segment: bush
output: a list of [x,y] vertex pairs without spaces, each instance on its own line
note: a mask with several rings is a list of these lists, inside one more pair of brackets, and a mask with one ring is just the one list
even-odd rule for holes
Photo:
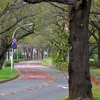
[[[11,67],[11,60],[6,60],[5,62],[4,60],[3,66],[6,67]],[[14,63],[18,63],[19,61],[18,60],[14,60]]]
[[11,65],[11,60],[8,60],[4,61],[4,62],[3,66],[6,67],[10,67]]
[[28,61],[28,58],[24,58],[25,61]]
[[97,58],[97,54],[93,54],[89,61],[91,67],[92,66],[97,66],[98,60]]
[[14,63],[18,63],[20,61],[18,60],[14,60]]
[[13,58],[16,59],[17,59],[17,55],[18,57],[18,59],[23,59],[23,56],[20,50],[16,50],[13,55]]
[[45,58],[44,60],[43,58],[42,64],[48,66],[52,66],[52,58]]

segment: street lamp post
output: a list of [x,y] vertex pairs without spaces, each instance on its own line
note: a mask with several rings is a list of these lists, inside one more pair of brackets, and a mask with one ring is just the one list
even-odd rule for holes
[[[32,26],[34,24],[32,23],[28,23],[30,24],[26,24],[22,25],[15,29],[12,35],[12,39],[13,39],[15,34],[17,30],[25,26]],[[14,49],[12,48],[11,61],[11,73],[13,70],[13,55]]]

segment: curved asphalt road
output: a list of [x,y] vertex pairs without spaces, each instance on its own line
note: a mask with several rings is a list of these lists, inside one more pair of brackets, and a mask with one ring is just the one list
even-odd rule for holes
[[54,98],[60,98],[67,95],[68,93],[68,82],[66,78],[62,73],[63,72],[56,71],[58,70],[51,69],[47,67],[41,66],[41,63],[38,61],[29,61],[25,62],[22,62],[16,65],[15,64],[15,69],[16,68],[22,73],[20,77],[18,79],[2,84],[0,84],[0,100],[54,100]]

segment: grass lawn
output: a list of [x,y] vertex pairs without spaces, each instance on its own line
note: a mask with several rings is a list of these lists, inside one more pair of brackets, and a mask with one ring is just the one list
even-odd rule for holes
[[96,74],[98,76],[100,76],[100,67],[99,69],[97,68],[93,69],[92,67],[91,72],[92,72]]
[[100,100],[100,86],[94,86],[92,89],[94,100]]
[[[100,86],[95,86],[92,88],[92,92],[93,94],[94,100],[100,100]],[[69,97],[67,95],[66,97],[59,99],[53,99],[56,100],[65,100]]]
[[[100,100],[100,85],[98,86],[93,86],[92,90],[94,99],[96,100]],[[91,68],[91,72],[95,73],[95,76],[96,74],[99,78],[100,76],[100,67],[99,69],[97,68]]]
[[67,95],[66,97],[60,98],[48,99],[51,100],[67,100],[65,99],[69,97]]
[[8,79],[13,78],[18,75],[17,71],[15,70],[14,69],[12,73],[10,67],[5,67],[7,68],[2,68],[2,70],[0,70],[0,81],[2,81]]

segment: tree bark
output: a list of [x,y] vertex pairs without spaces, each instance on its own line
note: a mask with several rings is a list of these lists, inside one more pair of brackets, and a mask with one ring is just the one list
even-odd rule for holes
[[99,35],[98,42],[98,63],[97,67],[100,68],[100,32],[98,30],[98,37]]
[[0,71],[2,69],[3,63],[5,59],[5,53],[1,55],[0,58]]
[[7,47],[8,49],[10,45],[7,44],[8,40],[7,42],[6,36],[5,38],[1,33],[0,38],[0,69],[2,69],[3,63],[5,59],[5,54],[7,50]]
[[100,68],[100,43],[98,43],[98,61],[97,68]]
[[33,58],[33,47],[31,47],[31,61]]
[[89,56],[88,39],[88,29],[89,15],[91,3],[91,0],[83,0],[83,1],[77,8],[77,5],[74,5],[71,9],[69,19],[70,37],[69,41],[70,45],[70,51],[69,68],[69,100],[74,100],[76,98],[80,98],[78,97],[85,98],[90,98],[92,100],[93,98],[91,90],[92,86],[90,78],[89,63]]

